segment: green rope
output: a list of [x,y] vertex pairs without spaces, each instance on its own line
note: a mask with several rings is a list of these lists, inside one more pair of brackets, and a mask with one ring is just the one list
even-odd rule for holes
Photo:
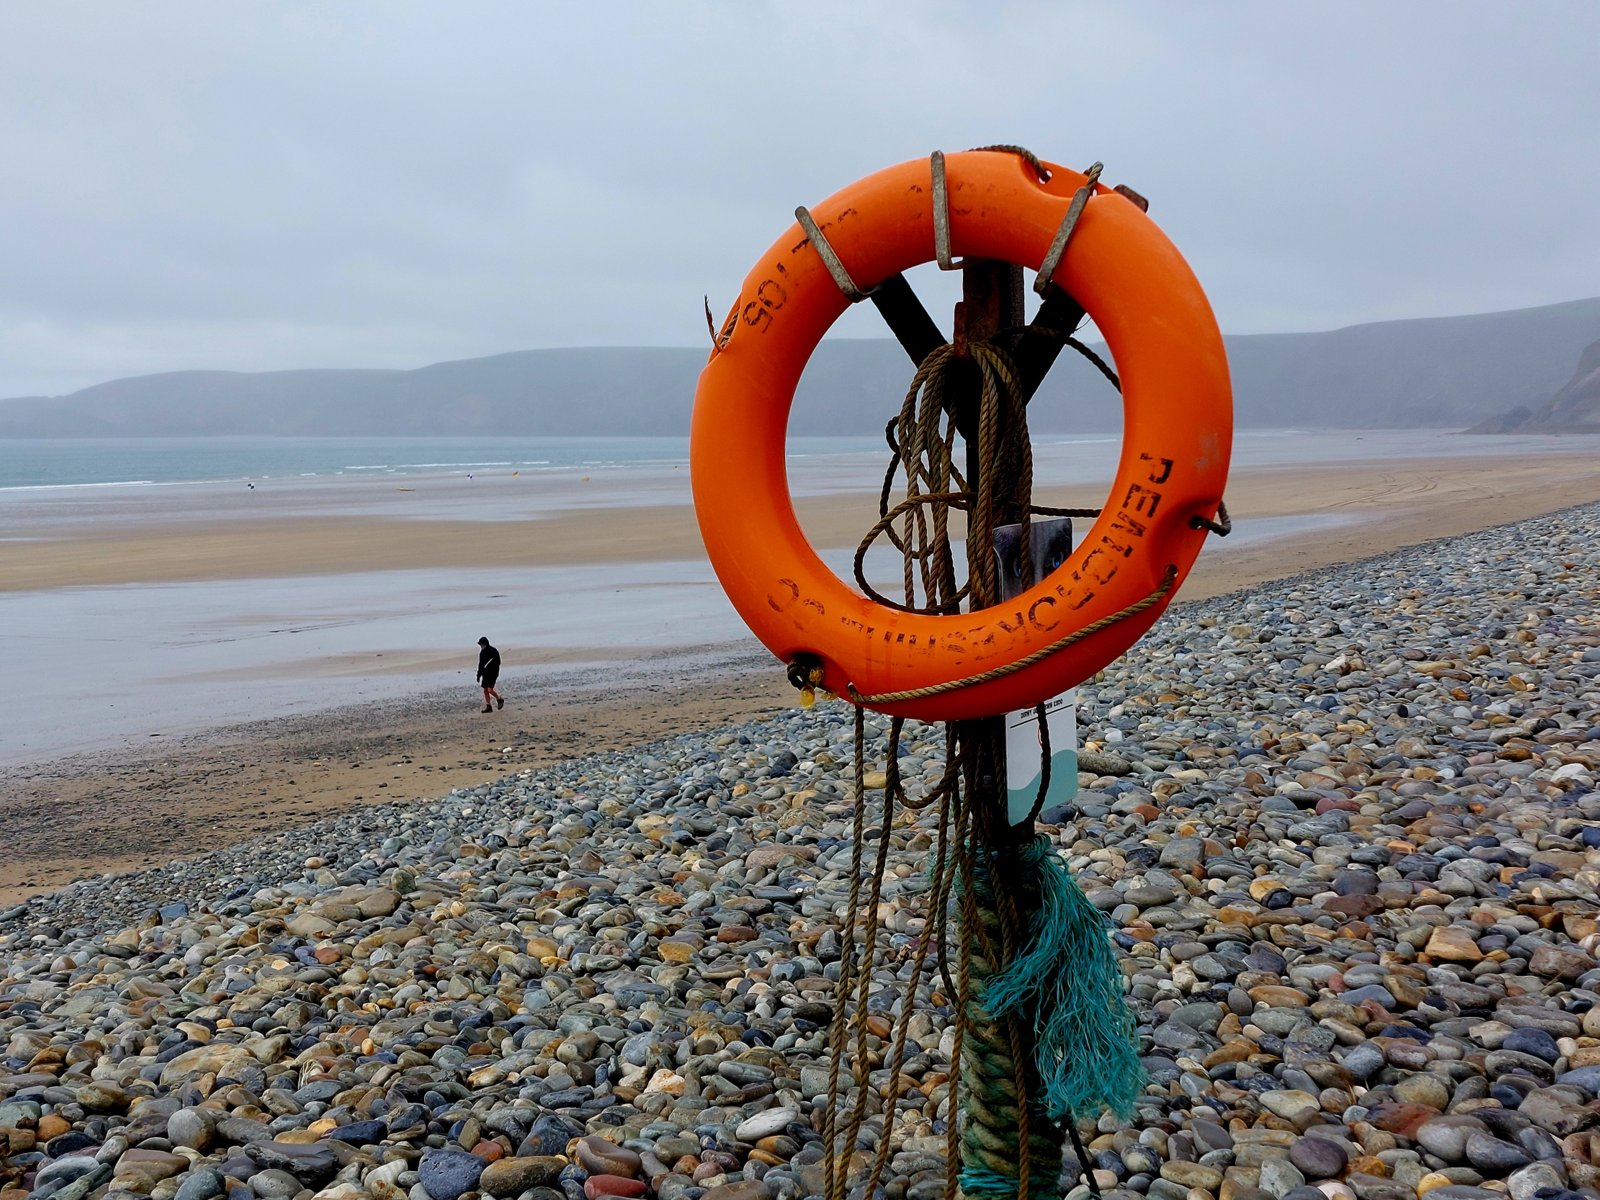
[[[1016,1176],[980,1168],[969,1168],[962,1171],[960,1177],[960,1188],[963,1195],[970,1198],[985,1197],[994,1200],[1013,1200],[1018,1194],[1018,1180]],[[1030,1195],[1037,1198],[1055,1197],[1061,1195],[1059,1179],[1060,1173],[1058,1169],[1054,1171],[1033,1171],[1030,1178]]]
[[[897,770],[901,717],[891,722],[884,794],[884,832],[874,873],[866,876],[861,858],[865,739],[861,697],[850,687],[856,710],[857,823],[838,1010],[832,1027],[825,1190],[828,1200],[842,1200],[852,1188],[877,1191],[896,1135],[897,1086],[882,1091],[871,1079],[863,1014],[876,955],[876,915],[893,808],[939,805],[938,841],[929,858],[930,924],[915,948],[915,965],[889,1061],[900,1062],[918,980],[930,953],[955,1012],[946,1148],[946,1194],[980,1200],[1061,1200],[1065,1142],[1070,1135],[1092,1194],[1099,1195],[1072,1119],[1095,1118],[1108,1108],[1127,1117],[1144,1084],[1120,973],[1100,914],[1089,904],[1045,840],[1018,847],[1004,824],[1004,796],[990,804],[1004,755],[995,722],[955,722],[947,727],[945,774],[915,802],[907,796]],[[894,457],[880,497],[879,520],[856,550],[856,579],[865,594],[904,611],[948,613],[987,607],[999,600],[998,568],[989,548],[995,524],[1009,513],[1031,514],[1032,465],[1023,388],[1009,354],[988,342],[973,342],[963,355],[947,346],[924,359],[888,436]],[[903,556],[903,604],[875,593],[863,575],[867,549],[883,534]],[[956,400],[975,400],[974,486],[970,488],[953,461]],[[884,1130],[871,1164],[850,1169],[871,1096],[880,1099]],[[970,579],[958,586],[947,527],[950,508],[966,511]],[[1149,598],[1072,634],[1074,642],[1160,602],[1173,587],[1174,568]],[[839,1131],[840,1066],[847,1061],[859,1090]],[[907,497],[897,506],[889,502],[897,467],[905,473]],[[845,1005],[856,1008],[855,1047],[848,1045]],[[982,682],[981,678],[936,686],[930,692]],[[872,893],[863,902],[859,884],[872,880]],[[1038,653],[1037,658],[1066,646],[1065,640]],[[958,371],[947,394],[947,372]]]
[[[962,959],[970,968],[970,986],[963,986],[958,1027],[967,1031],[958,1065],[964,1101],[960,1133],[960,1174],[957,1182],[964,1194],[968,1180],[990,1200],[1059,1200],[1065,1130],[1047,1117],[1040,1099],[1044,1091],[1036,1069],[1032,1025],[1025,1015],[996,1016],[985,999],[1002,966],[1026,939],[1024,926],[1007,935],[1005,910],[1032,907],[1032,898],[1022,893],[1032,881],[1023,875],[1026,869],[1008,859],[1002,867],[973,845],[971,837],[964,839],[959,869]],[[992,871],[1001,870],[1009,886],[1002,893],[989,886]]]
[[1137,1054],[1136,1021],[1124,997],[1122,976],[1106,933],[1106,918],[1090,904],[1047,839],[1041,836],[1019,851],[1016,862],[1029,873],[1031,888],[1037,888],[1039,904],[1029,923],[1028,943],[1002,974],[987,981],[982,998],[996,1017],[1016,1012],[1036,1031],[1036,1063],[1043,1090],[1044,1109],[1052,1119],[1091,1119],[1108,1109],[1128,1121],[1147,1080]]

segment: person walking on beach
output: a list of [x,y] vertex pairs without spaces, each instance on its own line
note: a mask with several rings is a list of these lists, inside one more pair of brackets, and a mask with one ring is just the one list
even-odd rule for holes
[[484,704],[481,712],[488,713],[504,706],[504,699],[495,688],[501,663],[499,651],[491,645],[486,637],[479,637],[478,642],[480,651],[476,677],[483,690]]

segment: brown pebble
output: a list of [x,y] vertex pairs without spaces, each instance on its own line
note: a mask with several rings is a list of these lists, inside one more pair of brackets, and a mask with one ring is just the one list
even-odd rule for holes
[[1427,1120],[1439,1116],[1439,1110],[1428,1105],[1417,1103],[1380,1104],[1372,1113],[1372,1124],[1385,1131],[1414,1139],[1416,1129]]
[[584,1193],[587,1200],[599,1200],[603,1197],[621,1197],[628,1200],[642,1196],[647,1187],[643,1181],[609,1174],[591,1174],[584,1184]]
[[1307,996],[1295,988],[1283,985],[1269,984],[1249,989],[1249,996],[1259,1004],[1264,1004],[1270,1007],[1306,1007],[1310,1002]]
[[576,1140],[575,1151],[579,1164],[590,1174],[611,1174],[631,1178],[637,1177],[641,1164],[640,1156],[633,1151],[595,1135],[589,1135]]

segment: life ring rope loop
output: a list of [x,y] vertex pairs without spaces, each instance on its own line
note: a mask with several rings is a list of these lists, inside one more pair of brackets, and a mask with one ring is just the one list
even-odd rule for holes
[[807,208],[803,205],[796,208],[795,215],[808,240],[817,251],[838,288],[853,305],[868,298],[869,293],[861,289],[853,280],[844,264]]
[[1014,144],[992,144],[973,148],[971,152],[1000,152],[1012,154],[1023,158],[1033,169],[1040,183],[1049,182],[1053,172],[1049,166],[1028,148]]
[[1034,289],[1042,298],[1052,286],[1054,274],[1091,197],[1095,194],[1094,189],[1103,169],[1103,164],[1097,161],[1086,171],[1084,183],[1076,191],[1065,215],[1038,269]]

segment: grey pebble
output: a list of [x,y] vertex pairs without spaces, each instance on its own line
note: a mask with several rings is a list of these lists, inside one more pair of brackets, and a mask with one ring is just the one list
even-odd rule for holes
[[487,1165],[486,1160],[462,1151],[436,1150],[423,1155],[418,1168],[419,1182],[431,1200],[459,1200],[462,1195],[476,1189],[479,1178]]
[[[86,882],[0,912],[0,1130],[31,1131],[44,1115],[61,1116],[80,1155],[28,1163],[57,1200],[85,1200],[127,1153],[192,1155],[155,1186],[157,1200],[288,1200],[305,1190],[344,1200],[458,1200],[477,1189],[486,1160],[468,1152],[481,1138],[501,1138],[521,1163],[499,1173],[526,1200],[562,1200],[584,1186],[567,1150],[649,1183],[657,1200],[795,1200],[820,1191],[829,1022],[843,964],[854,817],[850,710],[838,704],[569,760],[421,802],[364,809],[155,870]],[[1592,644],[1600,506],[1591,506],[1176,607],[1127,655],[1079,690],[1082,735],[1116,748],[1116,769],[1058,811],[1047,833],[1104,922],[1133,1003],[1148,1081],[1131,1124],[1107,1118],[1085,1134],[1122,1193],[1185,1200],[1184,1181],[1259,1170],[1262,1193],[1326,1200],[1302,1180],[1342,1180],[1360,1200],[1411,1200],[1422,1174],[1441,1161],[1451,1173],[1435,1200],[1572,1187],[1561,1140],[1589,1133],[1600,1067],[1568,1069],[1561,1039],[1600,1039],[1600,973],[1586,919],[1600,875],[1600,798],[1589,766],[1600,754],[1600,648]],[[874,1094],[901,1078],[885,1195],[910,1200],[942,1196],[954,1000],[930,968],[906,1005],[911,957],[927,931],[934,809],[908,812],[887,837],[881,960],[866,989],[875,1031],[909,1015],[904,1057],[870,1034]],[[917,795],[943,762],[943,730],[911,721],[903,733],[907,786]],[[1406,1138],[1372,1124],[1406,1102],[1447,1109]],[[883,754],[887,721],[867,718],[871,754]],[[1388,1177],[1349,1172],[1367,1154],[1382,1158]],[[884,1135],[877,1113],[862,1136],[869,1152]]]

